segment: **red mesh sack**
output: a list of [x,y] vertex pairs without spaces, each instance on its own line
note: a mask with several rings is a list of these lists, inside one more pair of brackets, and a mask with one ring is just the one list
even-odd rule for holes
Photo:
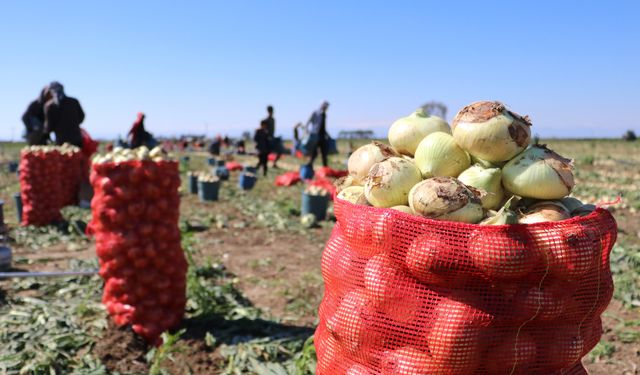
[[328,178],[338,178],[343,177],[348,175],[348,171],[346,170],[336,170],[329,167],[321,167],[315,172],[315,176],[319,177]]
[[90,159],[93,154],[98,150],[99,142],[95,141],[89,134],[85,129],[81,128],[82,144],[82,153],[87,157],[85,158]]
[[239,171],[243,170],[243,165],[238,162],[234,161],[230,161],[225,164],[225,167],[230,171]]
[[77,204],[79,191],[81,182],[86,175],[86,168],[87,164],[85,154],[79,151],[75,152],[67,151],[69,152],[63,152],[60,156],[60,162],[62,163],[59,169],[59,176],[56,182],[60,184],[60,190],[62,205],[61,207]]
[[276,177],[274,182],[276,186],[291,186],[301,182],[301,179],[298,172],[287,172],[285,173],[280,175]]
[[182,318],[186,301],[186,279],[187,265],[180,241],[180,232],[178,227],[180,179],[177,162],[127,161],[128,162],[94,164],[90,179],[95,192],[91,204],[93,218],[88,230],[95,235],[96,249],[100,264],[100,274],[105,281],[103,301],[109,314],[118,326],[131,325],[134,331],[151,343],[160,344],[159,336],[163,331],[177,327]]
[[62,219],[60,211],[64,200],[60,178],[62,167],[61,161],[62,155],[56,150],[46,152],[42,150],[32,151],[25,149],[20,152],[20,187],[23,204],[22,225],[34,225],[43,226]]
[[613,286],[609,263],[609,253],[616,239],[616,223],[608,211],[599,208],[587,216],[562,221],[527,225],[484,226],[432,220],[392,210],[355,205],[336,198],[334,209],[337,221],[322,257],[322,273],[325,284],[325,294],[319,309],[319,322],[315,340],[320,374],[587,374],[579,361],[598,343],[602,330],[600,316],[612,298]]

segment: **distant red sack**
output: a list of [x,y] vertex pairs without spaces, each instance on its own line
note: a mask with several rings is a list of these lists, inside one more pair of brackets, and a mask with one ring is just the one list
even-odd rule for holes
[[243,165],[238,162],[234,161],[230,161],[225,164],[225,167],[230,171],[239,171],[243,170]]
[[[336,192],[336,188],[332,181],[326,178],[320,177],[321,178],[316,177],[315,179],[308,182],[308,186],[315,186],[320,187],[328,191],[330,199],[332,199]],[[317,173],[316,176],[318,176]]]
[[338,178],[343,177],[348,175],[348,171],[346,170],[338,170],[328,167],[322,167],[316,171],[315,174],[317,177],[332,178]]
[[283,174],[276,177],[275,181],[275,185],[278,186],[291,186],[301,182],[301,179],[298,172],[287,172]]

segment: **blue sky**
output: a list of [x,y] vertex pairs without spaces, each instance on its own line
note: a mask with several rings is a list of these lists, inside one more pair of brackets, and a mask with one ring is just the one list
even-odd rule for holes
[[189,132],[234,135],[256,128],[268,103],[276,107],[277,132],[289,137],[294,123],[305,120],[324,98],[331,102],[328,117],[329,130],[370,128],[382,135],[395,118],[408,114],[425,101],[440,100],[449,107],[448,121],[464,105],[480,99],[500,99],[517,112],[530,115],[534,123],[532,132],[544,136],[617,137],[630,128],[640,131],[638,116],[640,77],[640,3],[632,1],[507,1],[503,2],[403,1],[209,1],[205,2],[125,1],[23,1],[0,2],[0,139],[18,138],[22,130],[20,115],[45,83],[56,79],[64,84],[69,95],[79,99],[87,114],[84,125],[94,136],[107,137],[125,134],[138,111],[145,111],[150,132],[167,135]]

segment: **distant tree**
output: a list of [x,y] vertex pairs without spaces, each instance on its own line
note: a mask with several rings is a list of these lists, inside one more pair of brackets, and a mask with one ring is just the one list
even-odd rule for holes
[[623,139],[627,141],[634,141],[638,138],[633,130],[629,130],[623,135]]
[[440,102],[433,101],[425,103],[421,106],[428,114],[438,116],[444,119],[446,119],[447,111],[447,106]]

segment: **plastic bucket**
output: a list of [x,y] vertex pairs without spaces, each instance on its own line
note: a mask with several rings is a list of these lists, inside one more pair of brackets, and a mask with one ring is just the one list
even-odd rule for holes
[[329,201],[329,195],[310,195],[303,192],[302,195],[302,201],[301,214],[304,215],[308,214],[312,214],[316,217],[317,221],[325,220]]
[[251,173],[253,174],[257,174],[257,168],[253,166],[248,165],[244,165],[243,170],[243,172]]
[[239,187],[243,190],[250,190],[254,187],[256,182],[256,178],[255,174],[246,173],[242,173],[239,178]]
[[309,180],[313,178],[314,176],[314,171],[312,166],[308,164],[307,164],[300,166],[299,174],[301,179],[305,180]]
[[9,162],[8,167],[8,169],[10,173],[14,173],[17,172],[19,164],[18,163],[18,162],[13,161],[15,162]]
[[215,175],[221,179],[219,180],[224,180],[222,181],[228,180],[230,175],[229,171],[226,167],[222,166],[218,166],[215,170]]
[[7,270],[11,268],[12,262],[12,249],[4,245],[0,245],[0,270]]
[[22,221],[22,214],[23,206],[22,202],[21,193],[14,193],[13,197],[14,197],[16,208],[18,223],[20,224]]
[[224,167],[226,164],[225,160],[221,159],[219,159],[216,161],[216,165],[219,167]]
[[189,192],[192,194],[198,194],[198,176],[194,174],[187,176],[189,177],[188,184]]
[[198,181],[198,194],[200,201],[214,201],[218,200],[219,186],[219,181],[212,182],[202,181]]
[[210,157],[208,158],[207,159],[207,163],[209,166],[213,166],[217,165],[217,161],[216,158]]

